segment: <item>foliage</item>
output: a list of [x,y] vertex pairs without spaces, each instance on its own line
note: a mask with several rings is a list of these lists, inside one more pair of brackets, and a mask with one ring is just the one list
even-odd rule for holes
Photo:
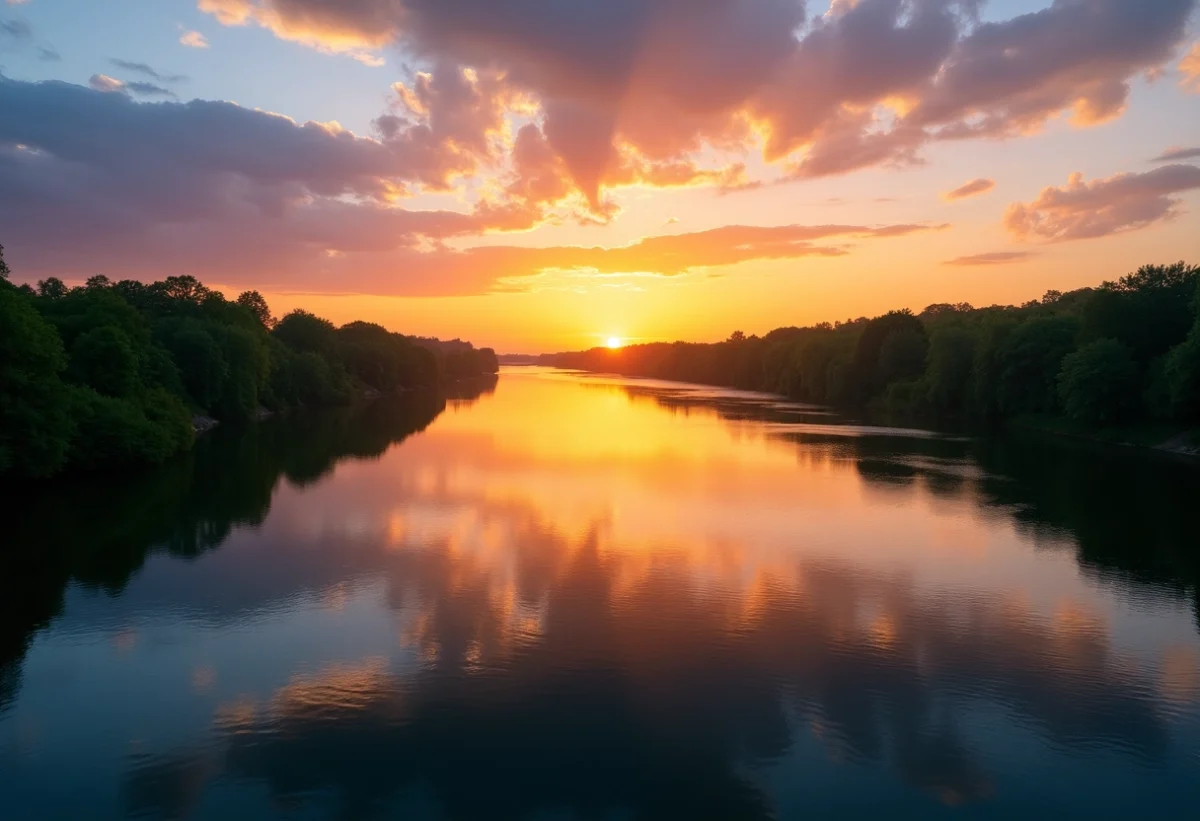
[[257,291],[249,291],[241,293],[236,300],[237,304],[249,310],[263,327],[269,330],[275,327],[276,322],[264,297]]
[[1076,421],[1095,424],[1109,424],[1123,422],[1134,414],[1138,399],[1138,370],[1128,348],[1122,343],[1112,339],[1102,339],[1088,344],[1065,357],[1058,379],[1058,388],[1065,414]]
[[1175,348],[1166,356],[1163,369],[1171,416],[1193,425],[1200,425],[1200,285],[1198,285],[1194,304],[1196,316],[1191,330],[1186,340]]
[[65,470],[93,470],[159,463],[192,444],[194,415],[203,414],[226,422],[253,419],[264,406],[275,411],[302,405],[343,405],[366,392],[385,393],[414,388],[438,388],[444,379],[465,379],[498,371],[495,353],[457,340],[450,343],[410,338],[370,323],[354,322],[340,328],[306,311],[293,311],[276,323],[262,294],[249,290],[232,302],[191,276],[174,276],[150,284],[95,275],[73,289],[55,277],[39,281],[36,290],[0,279],[0,448],[0,476],[44,477]]
[[65,462],[73,428],[67,405],[67,391],[59,376],[67,365],[62,343],[54,328],[39,315],[31,299],[6,282],[0,282],[0,388],[0,474],[7,472],[21,475],[42,476],[56,472]]
[[940,328],[932,333],[930,338],[928,362],[924,382],[929,404],[940,412],[947,413],[967,405],[976,355],[977,337],[970,330],[957,326]]
[[1064,358],[1074,349],[1078,322],[1071,316],[1039,316],[1023,322],[1008,335],[1000,347],[997,392],[999,409],[1004,414],[1010,416],[1026,413],[1054,412],[1057,408],[1056,381]]
[[1144,267],[1118,281],[1065,293],[1054,291],[1019,307],[997,306],[977,308],[965,303],[930,305],[918,315],[903,310],[834,324],[780,328],[762,337],[737,333],[716,344],[659,343],[549,355],[542,361],[565,367],[778,392],[799,400],[895,417],[992,423],[1023,414],[1063,414],[1080,423],[1099,425],[1153,421],[1200,426],[1200,268],[1181,263]]

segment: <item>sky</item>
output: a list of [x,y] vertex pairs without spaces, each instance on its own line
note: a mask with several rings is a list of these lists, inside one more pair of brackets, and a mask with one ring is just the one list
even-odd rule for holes
[[301,306],[340,323],[362,318],[404,333],[466,339],[512,354],[581,349],[607,341],[711,340],[942,302],[1016,303],[1118,277],[1142,264],[1200,260],[1200,0],[392,0],[0,0],[0,241],[18,282],[57,276],[72,284],[94,274],[148,280],[188,273],[229,294],[258,289],[278,314]]

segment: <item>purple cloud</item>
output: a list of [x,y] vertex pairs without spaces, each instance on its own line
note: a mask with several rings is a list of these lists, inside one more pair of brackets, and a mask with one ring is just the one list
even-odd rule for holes
[[540,106],[545,136],[571,180],[597,208],[621,146],[655,162],[689,157],[705,145],[746,148],[764,133],[766,160],[785,162],[792,177],[808,177],[842,173],[866,166],[919,162],[921,148],[936,139],[1012,136],[1035,130],[1061,112],[1083,127],[1121,114],[1133,79],[1170,61],[1183,40],[1196,0],[1058,0],[1041,11],[995,22],[978,23],[978,0],[862,0],[834,3],[826,14],[807,21],[803,3],[792,0],[614,0],[603,3],[566,3],[556,0],[501,3],[484,0],[199,0],[199,7],[227,25],[261,25],[282,37],[329,50],[376,49],[399,42],[420,59],[497,71]]

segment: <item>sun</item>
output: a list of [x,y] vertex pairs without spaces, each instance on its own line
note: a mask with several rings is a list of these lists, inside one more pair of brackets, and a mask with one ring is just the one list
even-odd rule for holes
[[621,348],[623,344],[622,340],[618,337],[613,336],[608,338],[606,343],[608,348],[612,349],[616,349]]

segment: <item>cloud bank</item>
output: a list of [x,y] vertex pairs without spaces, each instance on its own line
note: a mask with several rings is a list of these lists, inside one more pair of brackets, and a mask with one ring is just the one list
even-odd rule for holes
[[[738,261],[846,253],[847,241],[883,239],[891,229],[866,226],[819,236],[765,235],[744,243],[743,229],[685,235],[688,252],[657,253],[659,237],[621,249],[450,249],[447,243],[493,232],[527,230],[551,219],[605,222],[618,212],[611,193],[623,187],[705,187],[727,193],[773,182],[921,163],[932,146],[945,141],[1019,138],[1059,117],[1084,128],[1122,115],[1135,79],[1169,66],[1183,52],[1195,0],[1055,0],[1037,12],[983,23],[978,0],[836,0],[824,14],[811,14],[803,0],[512,0],[196,0],[218,25],[257,27],[287,41],[373,63],[398,55],[413,71],[395,85],[369,136],[352,134],[334,123],[305,123],[223,102],[173,102],[172,84],[185,79],[133,61],[111,61],[129,75],[94,75],[89,87],[0,80],[0,218],[15,262],[49,273],[110,271],[148,276],[219,269],[232,277],[300,283],[309,290],[365,290],[371,293],[475,293],[549,269],[614,271],[614,265],[663,275]],[[1173,216],[1196,168],[1171,164],[1152,172],[1046,190],[1034,203],[1012,205],[1005,223],[1018,236],[1060,240],[1132,230]],[[420,211],[401,207],[406,196],[427,191],[458,193],[462,210]],[[977,180],[945,196],[951,200],[985,192],[991,180]],[[184,46],[207,48],[204,35],[189,29],[179,39]],[[749,156],[767,162],[767,178],[751,179]]]
[[0,222],[12,238],[12,262],[24,275],[88,274],[107,269],[117,276],[159,276],[186,271],[231,283],[271,284],[300,290],[420,295],[482,293],[503,280],[529,278],[548,270],[667,275],[747,261],[847,254],[844,242],[895,237],[930,229],[920,225],[729,227],[691,234],[649,238],[622,248],[525,248],[494,246],[455,251],[442,244],[448,239],[529,227],[536,216],[521,206],[554,195],[552,174],[543,182],[536,149],[521,172],[517,206],[481,200],[468,212],[407,210],[396,203],[406,182],[437,184],[490,158],[495,144],[488,137],[497,115],[490,78],[462,73],[454,79],[417,84],[408,103],[410,118],[381,123],[379,139],[358,137],[333,124],[305,123],[223,102],[137,103],[124,92],[134,86],[100,74],[92,79],[95,90],[57,82],[29,83],[0,78],[0,109],[12,115],[0,120]]
[[620,0],[585,4],[546,0],[505,3],[464,0],[198,0],[198,7],[224,25],[258,25],[282,38],[335,52],[372,52],[394,45],[421,60],[496,72],[539,106],[544,138],[569,181],[598,209],[604,188],[619,180],[623,157],[634,153],[650,162],[679,162],[705,147],[746,149],[759,144],[766,161],[782,163],[792,177],[825,176],[870,166],[919,162],[922,148],[937,140],[1016,136],[1033,131],[1064,112],[1079,127],[1109,120],[1124,111],[1134,78],[1171,60],[1186,36],[1186,24],[1197,0],[1057,0],[1043,10],[997,22],[979,23],[980,0],[837,0],[827,13],[810,19],[798,0]]

